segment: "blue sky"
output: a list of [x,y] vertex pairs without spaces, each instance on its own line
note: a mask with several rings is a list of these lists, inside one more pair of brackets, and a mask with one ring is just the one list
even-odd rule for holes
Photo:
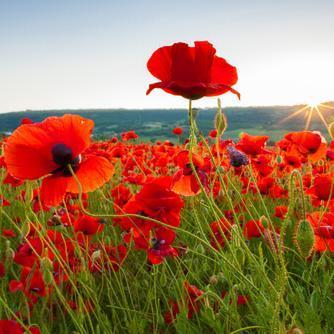
[[[156,80],[146,70],[146,62],[153,51],[158,47],[180,41],[191,43],[195,40],[210,40],[215,46],[218,54],[237,67],[239,72],[239,81],[236,87],[242,94],[242,100],[238,101],[233,95],[224,95],[222,101],[226,105],[264,105],[304,103],[334,99],[334,38],[334,0],[307,1],[291,0],[271,1],[243,0],[170,1],[150,0],[89,1],[61,0],[0,0],[0,112],[29,109],[74,108],[106,108],[110,107],[141,108],[163,108],[186,107],[186,100],[155,90],[148,96],[144,96],[148,85]],[[198,100],[195,106],[211,106],[216,104],[215,98]]]

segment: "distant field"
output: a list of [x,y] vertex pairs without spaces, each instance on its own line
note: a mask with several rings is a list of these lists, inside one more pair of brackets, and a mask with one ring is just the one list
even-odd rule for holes
[[[27,117],[35,121],[40,121],[46,117],[53,115],[61,115],[65,113],[74,113],[95,120],[95,136],[102,138],[114,136],[131,129],[138,133],[143,141],[153,141],[165,139],[173,139],[172,129],[176,126],[181,126],[185,129],[184,137],[188,136],[187,110],[178,109],[134,110],[110,109],[98,109],[88,110],[48,110],[34,111],[30,110],[19,112],[6,113],[0,114],[0,133],[11,132],[20,124],[21,119]],[[241,132],[247,132],[253,134],[262,134],[269,135],[272,141],[276,141],[289,131],[295,131],[304,129],[306,120],[303,114],[291,119],[286,122],[281,122],[284,118],[300,109],[303,106],[296,106],[249,107],[237,107],[223,109],[228,119],[228,129],[225,134],[226,138],[236,139]],[[216,110],[214,109],[204,109],[199,111],[198,118],[199,127],[203,134],[207,135],[209,131],[213,129],[213,122]],[[311,123],[311,129],[320,131],[326,136],[326,130],[319,117],[315,116]],[[327,109],[323,112],[328,123],[333,119],[334,110]],[[327,105],[334,107],[334,103],[327,103]]]

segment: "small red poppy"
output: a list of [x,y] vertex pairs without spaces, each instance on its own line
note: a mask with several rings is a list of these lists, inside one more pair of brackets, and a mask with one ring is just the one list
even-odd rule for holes
[[178,136],[182,135],[183,131],[184,130],[180,127],[175,127],[173,130],[173,134],[178,135]]

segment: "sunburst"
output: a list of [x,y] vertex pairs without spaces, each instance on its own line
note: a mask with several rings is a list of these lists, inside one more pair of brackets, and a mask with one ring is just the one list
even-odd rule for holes
[[303,114],[306,120],[305,129],[304,128],[305,131],[309,129],[312,119],[317,115],[327,129],[328,129],[328,124],[325,117],[324,117],[323,113],[327,111],[334,110],[334,107],[329,105],[326,103],[315,100],[312,100],[307,104],[303,106],[299,109],[295,111],[280,121],[279,123],[282,123]]

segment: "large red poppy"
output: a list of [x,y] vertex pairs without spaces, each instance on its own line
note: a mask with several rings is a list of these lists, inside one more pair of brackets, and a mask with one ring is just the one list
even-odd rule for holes
[[189,47],[188,44],[180,42],[169,46],[164,46],[156,50],[152,55],[147,63],[147,67],[151,74],[161,81],[149,85],[148,94],[155,88],[159,88],[170,94],[179,95],[192,100],[198,99],[204,96],[216,96],[221,95],[229,91],[239,96],[241,95],[231,87],[236,84],[238,79],[236,67],[232,66],[224,59],[215,55],[217,50],[208,41],[196,41],[194,47]]
[[113,173],[113,167],[108,160],[103,157],[91,154],[84,154],[85,150],[89,147],[91,133],[94,125],[93,121],[84,118],[78,115],[65,115],[61,117],[49,117],[40,123],[29,124],[25,124],[16,129],[13,134],[9,137],[5,147],[5,160],[9,173],[15,177],[24,180],[32,180],[47,176],[42,182],[41,193],[41,197],[43,202],[50,205],[57,205],[63,198],[66,192],[78,193],[79,191],[77,184],[70,171],[68,166],[70,165],[74,171],[82,186],[83,192],[93,191],[102,185],[110,179]]

